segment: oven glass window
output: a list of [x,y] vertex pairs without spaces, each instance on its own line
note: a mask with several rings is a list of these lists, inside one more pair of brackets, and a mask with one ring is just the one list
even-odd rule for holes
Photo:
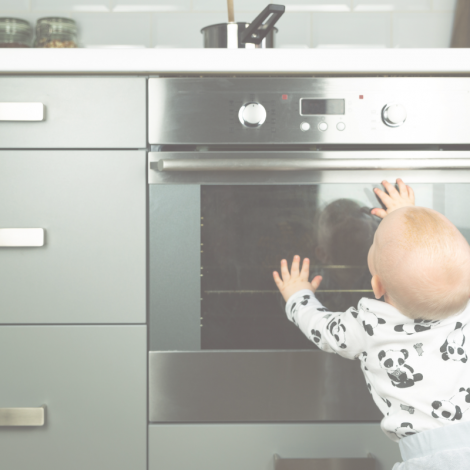
[[280,260],[285,257],[290,262],[295,254],[311,259],[311,276],[319,274],[324,277],[316,296],[331,311],[343,311],[358,303],[361,297],[373,297],[370,283],[371,277],[367,265],[367,254],[380,220],[369,212],[375,206],[372,187],[365,190],[364,185],[279,186],[202,186],[201,191],[201,213],[204,223],[201,229],[202,246],[201,265],[203,276],[201,280],[201,349],[315,349],[314,345],[288,320],[284,312],[285,303],[273,282],[272,272],[279,269]]
[[[295,254],[311,259],[310,279],[318,274],[324,277],[316,296],[331,311],[344,311],[357,304],[361,297],[373,298],[367,261],[367,255],[380,219],[369,214],[371,209],[380,205],[372,189],[380,184],[318,184],[314,185],[209,185],[187,187],[153,186],[154,204],[168,211],[152,218],[154,245],[152,259],[151,337],[153,350],[300,350],[316,348],[285,315],[285,303],[274,283],[271,272],[279,269],[281,259],[286,258],[290,264]],[[466,208],[470,199],[470,184],[413,184],[417,205],[433,208],[447,216],[470,242],[470,216]],[[176,264],[165,254],[176,250],[187,254]],[[184,285],[190,286],[190,295],[185,297]],[[165,235],[162,239],[159,234],[160,228]],[[167,199],[158,199],[165,194],[169,195]]]

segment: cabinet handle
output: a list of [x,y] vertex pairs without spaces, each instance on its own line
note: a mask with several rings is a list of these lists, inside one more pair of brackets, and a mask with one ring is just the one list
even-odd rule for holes
[[313,458],[311,459],[285,459],[274,453],[274,470],[375,470],[377,461],[370,453],[367,458],[342,458],[320,459]]
[[9,427],[18,426],[44,426],[45,422],[46,406],[35,408],[0,408],[0,426],[5,426]]
[[40,247],[45,245],[45,230],[41,228],[4,228],[0,230],[0,247]]
[[29,102],[31,103],[19,102],[0,102],[0,121],[45,121],[45,115],[44,111],[45,107],[43,103]]

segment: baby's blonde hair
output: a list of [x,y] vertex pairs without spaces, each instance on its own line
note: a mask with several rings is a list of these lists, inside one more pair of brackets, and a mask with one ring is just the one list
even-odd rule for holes
[[[434,320],[447,318],[464,310],[469,300],[470,290],[470,246],[455,226],[442,215],[433,210],[420,207],[406,207],[395,219],[391,232],[382,236],[378,256],[378,272],[390,300],[404,315],[414,319]],[[382,229],[387,229],[386,223]]]

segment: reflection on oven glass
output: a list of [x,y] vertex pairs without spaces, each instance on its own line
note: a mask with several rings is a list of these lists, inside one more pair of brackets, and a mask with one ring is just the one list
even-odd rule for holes
[[285,304],[272,281],[272,271],[277,270],[281,259],[285,258],[290,261],[295,254],[311,258],[311,276],[321,274],[324,278],[316,296],[332,311],[343,311],[356,304],[361,297],[373,297],[370,285],[371,278],[367,265],[367,254],[380,220],[370,215],[370,209],[348,198],[337,199],[325,206],[319,199],[320,186],[238,186],[202,186],[201,191],[201,274],[201,312],[201,349],[316,349],[297,328],[287,320],[284,311]]

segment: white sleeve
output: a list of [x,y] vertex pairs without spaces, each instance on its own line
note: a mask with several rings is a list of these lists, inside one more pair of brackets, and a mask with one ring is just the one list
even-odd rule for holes
[[364,330],[357,320],[357,310],[352,307],[345,312],[330,312],[317,300],[313,292],[309,290],[303,290],[298,292],[289,298],[286,305],[286,313],[290,321],[296,324],[309,340],[313,342],[321,349],[328,352],[333,352],[349,359],[354,359],[362,352],[366,349],[366,339]]

